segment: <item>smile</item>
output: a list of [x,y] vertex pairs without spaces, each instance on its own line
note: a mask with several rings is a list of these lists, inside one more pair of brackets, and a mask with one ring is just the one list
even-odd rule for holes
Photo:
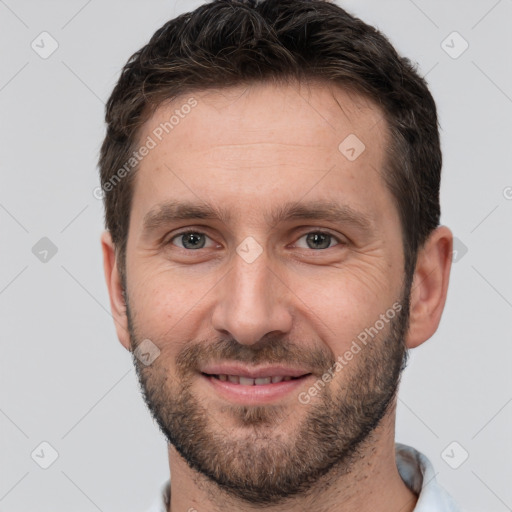
[[214,395],[228,402],[243,405],[260,405],[274,403],[295,397],[313,376],[307,369],[282,366],[250,367],[235,363],[211,365],[201,368],[200,372],[201,380]]
[[258,386],[278,383],[284,381],[289,381],[295,379],[302,378],[300,377],[293,377],[288,375],[284,375],[254,378],[247,377],[236,375],[218,374],[220,375],[209,375],[209,376],[217,379],[224,382],[228,382],[241,385],[248,386]]

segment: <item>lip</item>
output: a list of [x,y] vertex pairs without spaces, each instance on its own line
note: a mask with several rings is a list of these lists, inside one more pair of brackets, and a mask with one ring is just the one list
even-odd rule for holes
[[[272,403],[283,399],[292,394],[298,395],[299,390],[309,380],[313,377],[312,373],[302,369],[283,366],[249,367],[237,364],[216,364],[206,366],[201,369],[200,378],[219,396],[227,401],[241,405],[260,405]],[[276,376],[291,376],[292,380],[260,385],[244,385],[228,381],[222,381],[212,375],[234,375],[251,378],[260,378]]]

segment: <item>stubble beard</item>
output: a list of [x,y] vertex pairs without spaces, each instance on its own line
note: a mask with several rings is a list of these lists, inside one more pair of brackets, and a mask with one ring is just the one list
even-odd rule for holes
[[[157,360],[147,368],[134,356],[134,362],[145,402],[167,440],[193,469],[206,477],[228,495],[248,503],[261,505],[278,504],[290,498],[307,494],[331,473],[342,474],[350,472],[354,462],[361,459],[374,431],[394,401],[402,371],[408,359],[404,339],[408,326],[409,293],[405,293],[401,300],[402,308],[381,333],[361,350],[309,404],[303,406],[297,399],[295,412],[287,406],[238,406],[226,403],[222,410],[212,411],[192,391],[200,361],[211,361],[212,357],[248,363],[306,363],[321,374],[334,366],[334,356],[322,350],[306,352],[278,338],[253,346],[244,346],[231,339],[223,339],[213,343],[187,344],[176,358],[175,376]],[[127,305],[130,335],[133,350],[142,341]]]

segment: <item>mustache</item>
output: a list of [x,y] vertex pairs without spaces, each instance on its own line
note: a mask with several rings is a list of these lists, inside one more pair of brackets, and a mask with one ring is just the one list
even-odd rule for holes
[[326,348],[305,348],[304,344],[295,344],[278,337],[266,338],[250,345],[241,344],[232,338],[221,339],[213,342],[205,341],[192,343],[183,348],[177,356],[176,361],[177,371],[183,375],[197,370],[200,366],[208,363],[225,362],[236,362],[254,365],[263,364],[285,364],[307,368],[313,373],[323,373],[335,364],[335,355]]

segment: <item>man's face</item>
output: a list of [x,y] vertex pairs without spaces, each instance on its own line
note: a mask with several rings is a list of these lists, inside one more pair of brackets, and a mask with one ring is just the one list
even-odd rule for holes
[[[143,128],[139,142],[144,145],[150,136],[156,144],[142,160],[135,181],[126,259],[126,290],[131,348],[148,338],[161,352],[148,367],[135,359],[146,402],[168,439],[187,462],[233,495],[255,502],[266,503],[301,492],[334,467],[348,471],[354,455],[389,410],[397,384],[404,352],[403,339],[407,321],[408,291],[404,285],[402,240],[398,212],[382,177],[385,148],[385,124],[377,107],[359,96],[325,86],[255,86],[191,94],[160,107]],[[160,127],[174,116],[172,129]],[[214,219],[204,213],[207,209],[222,216]]]

